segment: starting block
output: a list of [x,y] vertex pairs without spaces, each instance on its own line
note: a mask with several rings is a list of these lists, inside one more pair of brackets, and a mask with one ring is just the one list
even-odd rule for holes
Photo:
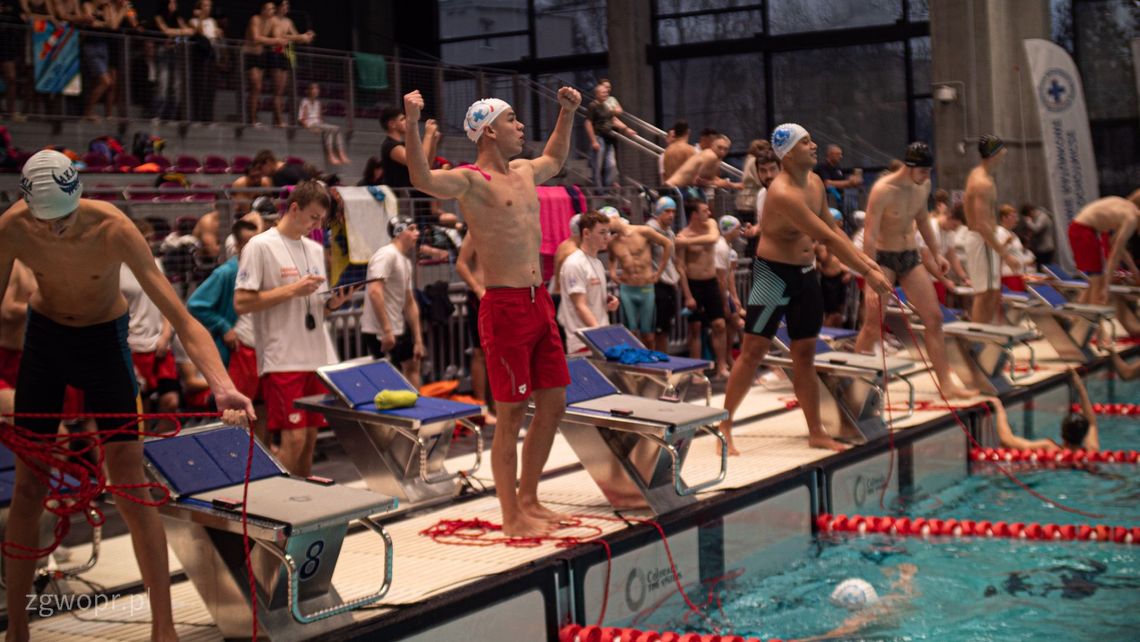
[[[1113,318],[1116,311],[1111,306],[1071,303],[1052,286],[1041,284],[1027,284],[1027,288],[1036,301],[1024,309],[1044,337],[1064,360],[1086,363],[1098,357],[1090,342],[1101,330],[1102,323]],[[1111,331],[1115,339],[1115,327]]]
[[[482,406],[429,397],[420,397],[413,407],[385,410],[376,409],[374,397],[380,390],[416,390],[390,361],[364,358],[320,368],[317,373],[334,395],[306,397],[296,401],[297,407],[324,414],[337,437],[370,489],[379,493],[396,497],[408,508],[453,499],[461,489],[460,475],[472,475],[481,467],[483,444],[482,429],[470,419],[483,414]],[[457,421],[472,431],[476,438],[475,461],[472,467],[462,473],[448,473],[445,464]]]
[[[672,402],[623,394],[586,358],[568,359],[571,382],[566,391],[566,410],[559,429],[610,503],[617,509],[635,509],[648,508],[656,514],[662,514],[695,502],[695,493],[721,483],[727,473],[727,451],[723,435],[712,425],[728,417],[726,410],[681,402]],[[682,468],[690,446],[698,430],[711,434],[721,442],[721,459],[719,476],[690,487],[681,477]],[[534,408],[532,404],[529,411],[533,417]]]
[[[251,559],[256,583],[259,626],[271,640],[307,640],[325,635],[352,622],[351,611],[384,598],[392,582],[393,548],[389,533],[372,517],[396,508],[396,500],[367,491],[340,486],[325,480],[293,478],[255,441],[246,508]],[[227,639],[250,636],[252,609],[243,539],[242,497],[250,438],[246,429],[212,424],[170,437],[148,439],[144,445],[146,466],[153,477],[171,491],[172,501],[159,507],[167,527],[168,541],[222,633]],[[374,593],[343,602],[331,582],[348,524],[356,519],[385,541],[380,586]]]
[[605,353],[607,349],[623,344],[645,350],[644,344],[623,325],[609,325],[602,327],[578,330],[578,335],[589,348],[597,365],[609,379],[616,382],[624,393],[650,398],[663,398],[669,400],[683,400],[690,384],[695,383],[704,387],[706,406],[711,406],[711,383],[703,371],[712,367],[712,363],[706,360],[672,356],[665,362],[626,364],[606,359]]

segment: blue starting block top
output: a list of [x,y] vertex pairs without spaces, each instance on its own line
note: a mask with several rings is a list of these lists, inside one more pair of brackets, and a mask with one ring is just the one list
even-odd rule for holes
[[[782,324],[777,328],[776,338],[790,349],[792,342],[788,333],[786,325]],[[833,351],[833,348],[825,341],[822,338],[816,337],[815,354],[820,355]]]
[[[624,344],[642,349],[646,347],[623,325],[609,325],[583,331],[580,336],[600,355],[610,348]],[[651,369],[672,372],[685,372],[693,370],[703,370],[710,365],[708,361],[670,355],[669,361],[661,362],[639,363],[634,366],[639,369]]]
[[1038,296],[1051,306],[1055,308],[1059,308],[1070,302],[1053,287],[1045,284],[1029,284],[1027,287]]
[[568,406],[613,394],[619,394],[618,390],[594,365],[584,358],[574,358],[568,360],[568,365],[571,382],[566,391],[566,402]]
[[[146,457],[169,483],[171,492],[176,496],[191,495],[244,482],[249,443],[249,434],[242,428],[226,426],[217,429],[146,441],[144,448]],[[260,442],[255,441],[252,467],[250,475],[250,481],[283,474],[264,450]]]
[[477,405],[430,397],[420,397],[414,406],[403,408],[380,410],[374,404],[375,395],[382,390],[403,390],[418,392],[391,363],[385,359],[347,366],[343,364],[319,369],[320,375],[339,398],[355,410],[380,415],[415,420],[425,424],[462,418],[482,414],[482,408]]

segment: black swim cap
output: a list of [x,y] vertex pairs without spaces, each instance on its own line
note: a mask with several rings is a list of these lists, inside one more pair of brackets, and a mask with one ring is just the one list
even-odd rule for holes
[[1090,425],[1088,419],[1083,415],[1076,413],[1072,413],[1063,420],[1061,424],[1061,436],[1065,445],[1076,448],[1080,448],[1090,429]]
[[933,158],[929,147],[926,143],[919,141],[911,143],[907,148],[904,161],[906,166],[910,167],[929,168],[933,166]]
[[987,159],[996,155],[999,151],[1005,147],[1004,141],[996,135],[990,134],[984,134],[979,138],[978,147],[978,151],[983,159]]
[[274,215],[278,213],[278,208],[272,197],[263,195],[258,197],[251,202],[251,211],[266,215]]

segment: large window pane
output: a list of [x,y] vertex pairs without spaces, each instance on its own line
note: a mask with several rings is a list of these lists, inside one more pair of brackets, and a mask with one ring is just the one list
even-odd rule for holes
[[928,143],[933,150],[934,144],[933,99],[918,99],[914,101],[916,131],[915,136],[916,140],[922,141]]
[[907,0],[908,6],[908,16],[910,22],[921,22],[929,20],[929,0]]
[[484,3],[471,0],[438,0],[440,27],[440,37],[444,39],[515,31],[527,29],[527,0],[497,0],[492,3]]
[[769,0],[769,12],[770,30],[774,34],[848,28],[895,23],[901,18],[901,0],[864,0],[857,2],[849,0]]
[[659,20],[657,24],[659,43],[664,46],[700,42],[745,38],[762,33],[762,12],[758,10],[746,10],[737,12],[710,14]]
[[441,57],[444,62],[469,65],[488,64],[500,62],[513,62],[529,55],[529,45],[527,36],[510,36],[506,37],[491,37],[451,43],[445,43],[441,45]]
[[905,150],[907,129],[906,93],[902,43],[890,43],[781,53],[773,55],[776,122],[792,121],[803,125],[820,145],[835,143],[845,148],[844,165],[850,167],[886,165],[890,159],[900,157]]
[[744,152],[752,139],[766,137],[765,100],[765,89],[762,54],[749,54],[668,61],[661,64],[662,128],[668,128],[678,118],[687,119],[693,134],[693,142],[702,129],[711,127],[728,135],[732,140],[732,152]]
[[606,0],[536,0],[537,57],[565,56],[574,54],[603,52],[607,50]]
[[932,59],[931,42],[929,37],[911,39],[910,43],[911,49],[912,79],[912,94],[931,94],[931,73]]
[[760,0],[657,0],[657,11],[658,15],[699,11],[736,7],[760,7]]
[[1137,110],[1136,80],[1130,43],[1132,39],[1140,37],[1140,4],[1115,1],[1082,2],[1076,3],[1076,58],[1081,71],[1090,120],[1106,119],[1136,118]]

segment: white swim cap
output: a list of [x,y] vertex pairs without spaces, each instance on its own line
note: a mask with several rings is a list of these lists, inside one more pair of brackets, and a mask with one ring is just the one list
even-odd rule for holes
[[720,219],[719,224],[720,230],[722,234],[726,235],[734,231],[741,226],[740,220],[734,216],[730,215],[725,215]]
[[479,139],[485,128],[489,126],[496,118],[511,109],[510,105],[501,99],[493,98],[486,98],[474,102],[467,111],[464,121],[464,129],[469,139],[476,143]]
[[601,214],[605,215],[609,219],[620,218],[620,212],[615,208],[611,206],[604,206],[596,210]]
[[833,604],[850,610],[858,610],[877,603],[879,598],[873,586],[865,580],[860,578],[850,578],[841,582],[830,595],[830,599]]
[[569,227],[571,236],[578,236],[580,233],[580,224],[581,214],[574,214],[569,221]]
[[74,212],[78,207],[83,191],[83,187],[78,171],[67,156],[54,150],[43,150],[32,156],[23,167],[20,184],[23,196],[32,214],[37,218],[44,220],[52,220],[64,217]]
[[778,126],[773,132],[771,138],[771,142],[774,152],[778,158],[782,160],[787,153],[804,137],[808,135],[808,131],[796,123],[786,123]]

